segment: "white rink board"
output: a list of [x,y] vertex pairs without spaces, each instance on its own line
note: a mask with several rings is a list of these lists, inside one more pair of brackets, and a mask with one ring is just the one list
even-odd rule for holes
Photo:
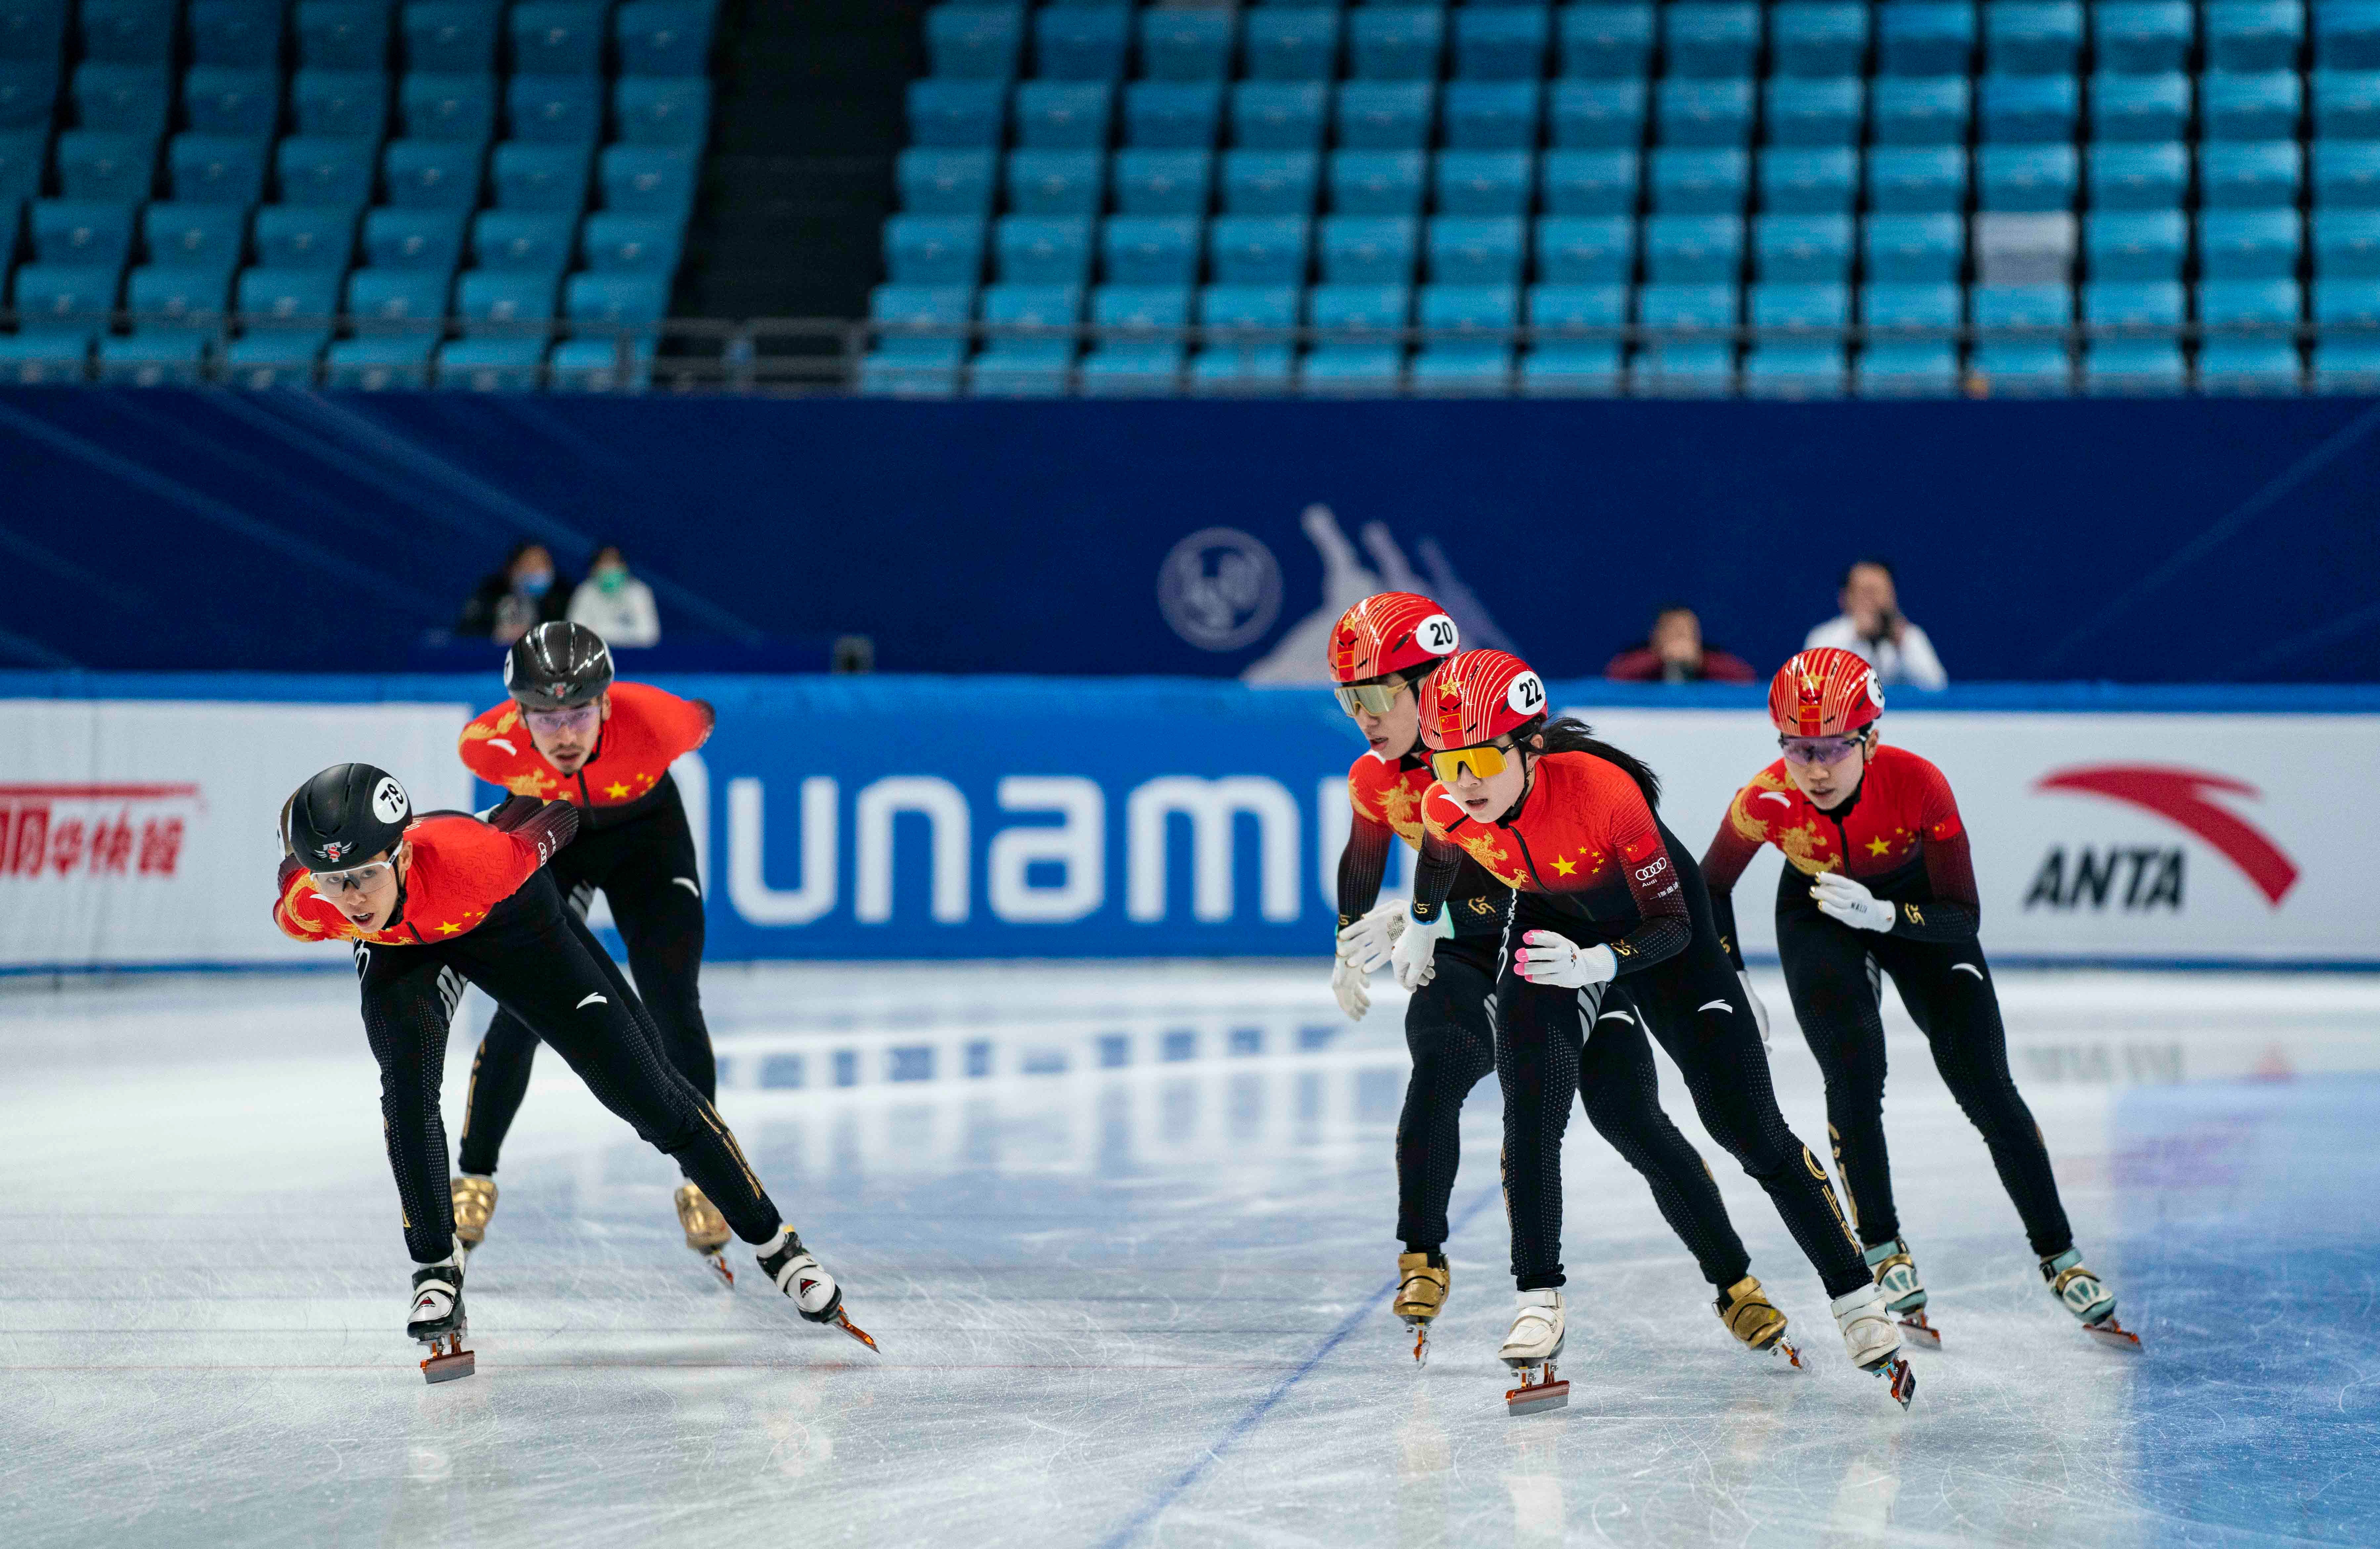
[[[1970,835],[1983,905],[1983,939],[1987,951],[2001,957],[2191,962],[2380,962],[2380,921],[2374,878],[2380,876],[2380,720],[2343,715],[1887,713],[1884,736],[1941,767],[1951,784]],[[1697,856],[1706,848],[1736,790],[1776,756],[1772,734],[1738,711],[1580,710],[1602,736],[1644,756],[1664,779],[1663,817]],[[2295,874],[2276,901],[2214,841],[2135,802],[2042,782],[2109,769],[2134,771],[2128,783],[2146,790],[2195,791],[2210,807],[2266,840]],[[1738,885],[1734,901],[1745,950],[1774,957],[1773,902],[1781,859],[1771,846]],[[2084,856],[2113,875],[2100,898],[2074,889],[2074,877]],[[2062,859],[2060,902],[2027,901],[2056,853]],[[2189,784],[2192,774],[2225,784]]]
[[0,706],[0,968],[48,965],[259,964],[322,961],[320,950],[285,939],[268,919],[279,849],[273,828],[282,802],[305,779],[330,764],[358,759],[381,765],[405,781],[418,811],[465,806],[472,782],[454,754],[455,734],[470,709],[462,704],[338,704],[17,699]]

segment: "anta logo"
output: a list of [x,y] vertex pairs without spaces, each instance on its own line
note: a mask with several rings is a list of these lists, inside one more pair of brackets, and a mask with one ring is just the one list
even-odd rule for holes
[[[2178,768],[2138,765],[2107,765],[2056,771],[2036,781],[2034,790],[2072,792],[2107,798],[2155,814],[2211,846],[2231,863],[2277,909],[2299,878],[2299,868],[2270,837],[2211,798],[2211,792],[2255,799],[2262,793],[2244,782],[2220,775]],[[2131,867],[2123,908],[2180,907],[2182,871],[2180,851],[2111,849],[2099,860],[2087,847],[2076,857],[2070,879],[2062,848],[2053,851],[2026,902],[2053,897],[2062,908],[2088,900],[2097,908],[2112,888],[2119,865]],[[2050,866],[2058,868],[2054,883]]]

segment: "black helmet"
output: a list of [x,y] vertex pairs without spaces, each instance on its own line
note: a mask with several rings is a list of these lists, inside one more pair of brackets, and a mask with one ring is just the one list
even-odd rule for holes
[[400,781],[383,770],[364,763],[346,763],[324,769],[298,789],[285,806],[284,841],[289,852],[310,870],[336,870],[360,865],[382,853],[393,852],[412,816],[409,798]]
[[556,621],[537,624],[511,647],[505,660],[504,682],[510,696],[527,709],[544,710],[565,708],[590,704],[606,691],[613,680],[613,665],[609,647],[596,633],[581,623]]

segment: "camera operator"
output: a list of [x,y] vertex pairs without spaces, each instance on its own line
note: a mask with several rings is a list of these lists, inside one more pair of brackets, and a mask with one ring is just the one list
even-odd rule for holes
[[1898,608],[1895,577],[1889,563],[1880,559],[1864,558],[1853,562],[1845,571],[1839,595],[1840,615],[1810,630],[1804,648],[1832,647],[1851,651],[1871,663],[1880,683],[1936,690],[1947,684],[1947,675],[1924,629],[1905,618]]

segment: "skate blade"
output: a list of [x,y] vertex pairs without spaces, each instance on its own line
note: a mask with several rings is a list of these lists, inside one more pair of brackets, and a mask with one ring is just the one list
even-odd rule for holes
[[1791,1371],[1807,1371],[1796,1347],[1789,1341],[1780,1337],[1770,1346],[1768,1352],[1781,1359]]
[[2083,1331],[2103,1344],[2111,1348],[2138,1352],[2142,1348],[2139,1337],[2131,1331],[2123,1328],[2114,1316],[2110,1315],[2098,1323],[2082,1325]]
[[1916,1376],[1905,1358],[1895,1355],[1869,1370],[1886,1380],[1889,1395],[1905,1411],[1909,1409],[1917,1386]]
[[714,1251],[704,1253],[706,1266],[722,1281],[726,1288],[732,1290],[735,1283],[735,1275],[720,1253]]
[[1925,1349],[1937,1350],[1942,1348],[1940,1331],[1927,1320],[1925,1312],[1921,1309],[1897,1321],[1906,1342]]
[[1507,1391],[1506,1399],[1509,1415],[1515,1417],[1567,1407],[1571,1384],[1566,1380],[1556,1380],[1553,1363],[1548,1361],[1544,1368],[1544,1380],[1535,1384],[1524,1383],[1522,1386]]
[[1427,1321],[1416,1319],[1407,1319],[1408,1324],[1415,1335],[1413,1355],[1417,1365],[1427,1365],[1428,1349],[1428,1326]]
[[433,1385],[475,1374],[475,1353],[459,1348],[460,1333],[443,1343],[435,1340],[429,1342],[432,1354],[419,1362],[426,1382]]
[[830,1321],[833,1325],[874,1351],[880,1353],[877,1341],[869,1335],[850,1320],[845,1313],[838,1311]]

